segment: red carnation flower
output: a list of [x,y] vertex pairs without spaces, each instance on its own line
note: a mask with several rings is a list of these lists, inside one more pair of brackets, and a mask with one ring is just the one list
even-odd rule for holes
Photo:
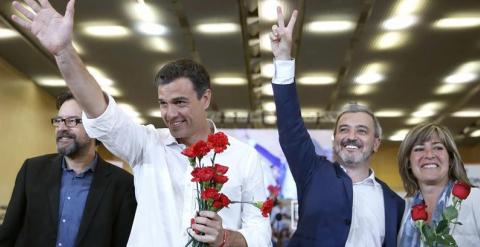
[[205,182],[209,181],[213,178],[215,174],[215,170],[211,167],[206,167],[200,168],[196,167],[191,173],[191,174],[193,177],[191,180],[191,181],[196,182]]
[[217,175],[223,175],[228,171],[229,167],[218,164],[215,164],[214,167]]
[[220,209],[224,207],[228,207],[231,202],[230,200],[225,194],[221,193],[220,193],[218,197],[213,203],[213,207],[219,210]]
[[220,195],[216,189],[214,188],[206,188],[201,194],[201,198],[205,200],[211,199],[216,200],[218,199]]
[[210,134],[208,137],[208,145],[210,149],[214,150],[215,153],[220,153],[224,151],[227,147],[228,143],[228,137],[222,132],[218,132],[214,134]]
[[272,198],[268,198],[265,202],[263,202],[260,208],[263,216],[266,217],[270,214],[274,205],[274,202]]
[[181,153],[186,156],[190,158],[195,158],[196,156],[196,155],[192,147],[188,147],[184,149]]
[[228,177],[227,176],[219,175],[214,175],[213,178],[214,182],[218,184],[223,184],[227,182],[228,181]]
[[452,190],[452,194],[461,200],[463,200],[467,198],[470,193],[471,187],[467,184],[461,181],[457,181],[454,185]]
[[414,221],[421,220],[426,221],[428,218],[428,214],[426,211],[427,206],[425,204],[421,203],[413,206],[411,212],[411,216]]
[[277,197],[278,197],[280,190],[280,186],[276,186],[270,185],[268,186],[268,190],[272,196]]

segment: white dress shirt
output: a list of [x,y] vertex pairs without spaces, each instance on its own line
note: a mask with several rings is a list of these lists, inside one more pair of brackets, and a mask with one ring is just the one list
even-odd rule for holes
[[[101,141],[112,153],[125,160],[131,165],[133,170],[137,203],[137,209],[128,243],[130,247],[159,246],[185,246],[189,239],[186,230],[190,225],[190,220],[197,212],[195,183],[190,181],[192,168],[189,164],[187,157],[181,154],[186,145],[177,143],[176,139],[171,135],[168,129],[155,129],[153,125],[144,126],[137,124],[124,113],[110,95],[107,110],[98,118],[90,119],[83,113],[83,123],[88,135]],[[221,191],[233,201],[263,201],[267,197],[263,180],[263,175],[258,154],[252,147],[228,135],[230,145],[226,151],[216,156],[215,162],[230,167],[226,175],[230,178]],[[228,208],[224,208],[218,213],[222,219],[223,227],[227,229],[236,230],[242,234],[249,246],[271,246],[271,231],[268,218],[262,216],[260,210],[250,204],[231,204]],[[201,160],[209,165],[211,154]]]
[[[345,246],[358,246],[381,247],[385,237],[385,216],[383,192],[381,185],[375,179],[373,169],[371,173],[365,180],[353,184],[353,196],[352,219],[348,238]],[[294,83],[295,69],[295,60],[274,60],[275,72],[271,83],[284,85]]]

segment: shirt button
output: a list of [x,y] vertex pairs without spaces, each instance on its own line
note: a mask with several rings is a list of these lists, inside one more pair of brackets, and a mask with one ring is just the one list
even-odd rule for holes
[[62,219],[62,222],[65,223],[67,221],[64,219]]
[[58,243],[58,246],[62,246],[62,243]]
[[69,196],[66,198],[69,200],[72,198]]

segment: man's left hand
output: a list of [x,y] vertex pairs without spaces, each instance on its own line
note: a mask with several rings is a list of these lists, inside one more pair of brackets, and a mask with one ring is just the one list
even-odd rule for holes
[[[223,229],[222,223],[222,219],[216,212],[208,211],[200,211],[199,216],[195,217],[195,224],[192,224],[192,229],[200,232],[200,234],[196,234],[194,231],[190,231],[190,233],[195,240],[202,242],[207,243],[211,246],[215,247],[220,246],[223,242],[223,238],[225,229]],[[202,232],[205,235],[201,235]]]

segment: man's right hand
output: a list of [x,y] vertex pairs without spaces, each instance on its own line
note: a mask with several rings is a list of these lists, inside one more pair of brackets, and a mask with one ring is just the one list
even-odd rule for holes
[[68,48],[72,48],[72,35],[74,11],[74,6],[75,0],[70,0],[67,5],[66,9],[65,16],[60,15],[50,4],[48,0],[25,0],[25,3],[30,7],[32,12],[16,1],[13,2],[13,7],[21,13],[27,20],[22,19],[20,16],[12,15],[12,20],[29,31],[36,36],[43,46],[52,54],[56,56],[59,55]]
[[297,16],[298,12],[297,10],[294,10],[287,26],[285,26],[284,22],[284,18],[281,7],[277,7],[277,25],[272,25],[272,32],[270,33],[270,37],[272,49],[273,54],[276,60],[287,60],[291,59],[292,39],[292,35]]

